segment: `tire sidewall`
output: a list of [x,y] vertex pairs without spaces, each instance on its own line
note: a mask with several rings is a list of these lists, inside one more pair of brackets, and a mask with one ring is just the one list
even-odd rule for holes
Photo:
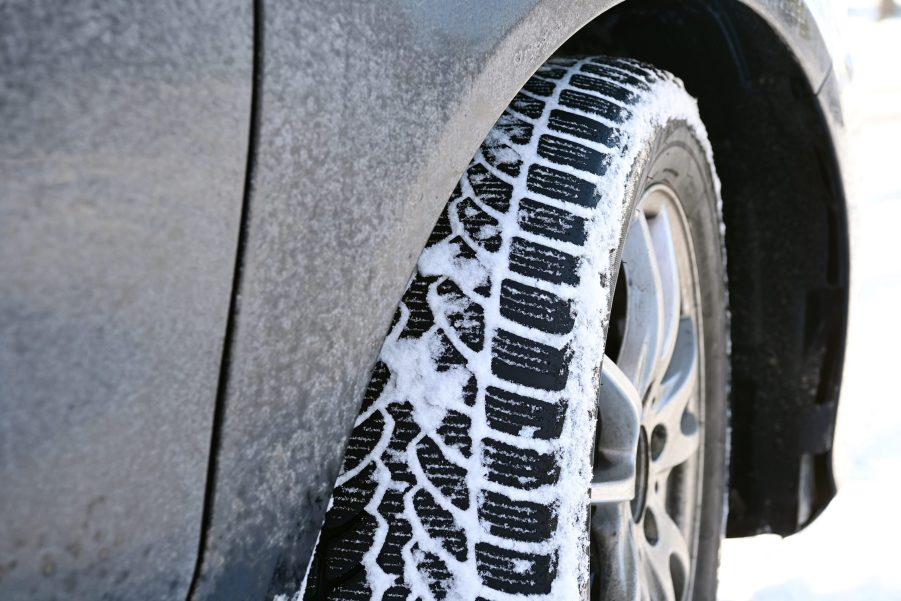
[[[704,418],[703,480],[699,506],[698,541],[694,558],[690,598],[700,601],[716,599],[719,547],[725,531],[728,458],[729,331],[727,286],[718,191],[715,184],[714,172],[703,146],[690,126],[684,121],[674,120],[656,129],[654,137],[647,141],[627,181],[633,192],[627,215],[631,215],[646,189],[661,183],[671,188],[677,195],[684,211],[695,256],[700,292],[700,309],[703,327],[704,360],[703,371],[705,397]],[[623,229],[620,250],[624,244],[628,220]]]

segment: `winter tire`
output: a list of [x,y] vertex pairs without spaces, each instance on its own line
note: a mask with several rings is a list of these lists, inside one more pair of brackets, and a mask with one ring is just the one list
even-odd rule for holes
[[548,61],[511,102],[467,168],[427,242],[373,370],[301,595],[305,600],[362,600],[662,599],[715,599],[716,560],[724,516],[728,318],[718,185],[705,132],[693,100],[672,75],[635,61],[606,58]]

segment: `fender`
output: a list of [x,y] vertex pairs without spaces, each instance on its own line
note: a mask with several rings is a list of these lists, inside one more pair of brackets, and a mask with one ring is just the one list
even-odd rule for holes
[[[256,2],[258,69],[257,133],[230,335],[214,439],[218,441],[206,509],[207,524],[192,599],[242,599],[294,592],[301,583],[370,369],[397,303],[436,218],[470,158],[501,112],[538,66],[554,53],[587,44],[592,53],[635,51],[637,59],[667,57],[640,36],[631,44],[618,37],[640,15],[653,21],[665,3],[640,2],[537,0],[529,2],[392,2],[373,5],[345,0],[296,2],[269,0]],[[726,209],[727,226],[737,233],[729,252],[734,316],[735,422],[755,425],[735,429],[733,467],[758,474],[759,461],[772,461],[755,432],[785,431],[776,495],[766,478],[733,478],[733,509],[743,503],[729,533],[744,534],[767,530],[788,533],[813,518],[833,494],[830,453],[847,302],[847,237],[843,198],[834,147],[815,94],[830,74],[830,57],[809,8],[799,1],[689,2],[681,33],[700,22],[722,56],[717,73],[735,90],[752,90],[760,69],[759,44],[777,42],[773,54],[794,88],[778,90],[798,97],[814,134],[784,144],[784,153],[817,146],[803,162],[804,181],[814,181],[829,199],[824,235],[784,247],[784,265],[814,248],[833,248],[826,263],[803,273],[772,267],[779,286],[801,277],[806,286],[784,288],[791,301],[771,303],[759,291],[764,270],[731,257],[748,245],[757,248],[784,237],[756,237],[745,225],[789,204],[792,185],[776,182],[763,211],[750,210],[745,197]],[[724,196],[737,189],[755,172],[730,151],[727,125],[739,117],[713,108],[715,154],[725,160]],[[675,71],[701,99],[702,116],[718,89],[689,68],[697,49],[680,46],[680,51],[656,64]],[[807,362],[784,371],[758,372],[761,363],[797,352]],[[787,346],[763,335],[769,319],[780,326],[798,323]],[[776,409],[802,385],[805,396],[787,413]],[[753,110],[765,114],[770,104],[748,93]],[[831,268],[832,280],[819,287],[811,282]],[[789,507],[790,523],[776,521]],[[773,395],[756,393],[772,383]],[[841,128],[834,112],[830,125]]]

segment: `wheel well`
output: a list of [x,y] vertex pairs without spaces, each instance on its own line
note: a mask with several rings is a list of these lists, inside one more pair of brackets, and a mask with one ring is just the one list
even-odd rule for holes
[[671,2],[667,0],[630,0],[600,16],[576,34],[559,50],[558,55],[601,54],[638,58],[677,74],[697,101],[709,133],[722,186],[732,321],[731,466],[727,535],[742,536],[763,532],[794,533],[815,518],[835,495],[831,453],[846,330],[848,287],[848,241],[845,203],[832,140],[813,88],[789,48],[760,16],[735,0]]

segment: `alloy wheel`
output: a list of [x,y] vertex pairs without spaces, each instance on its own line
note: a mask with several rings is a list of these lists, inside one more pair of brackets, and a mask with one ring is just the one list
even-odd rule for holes
[[591,551],[589,594],[591,601],[623,600],[676,601],[690,599],[692,566],[697,546],[704,436],[703,343],[699,288],[694,251],[680,200],[670,187],[658,184],[649,188],[640,199],[627,232],[608,331],[607,347],[602,369],[593,475],[590,492],[589,531]]

